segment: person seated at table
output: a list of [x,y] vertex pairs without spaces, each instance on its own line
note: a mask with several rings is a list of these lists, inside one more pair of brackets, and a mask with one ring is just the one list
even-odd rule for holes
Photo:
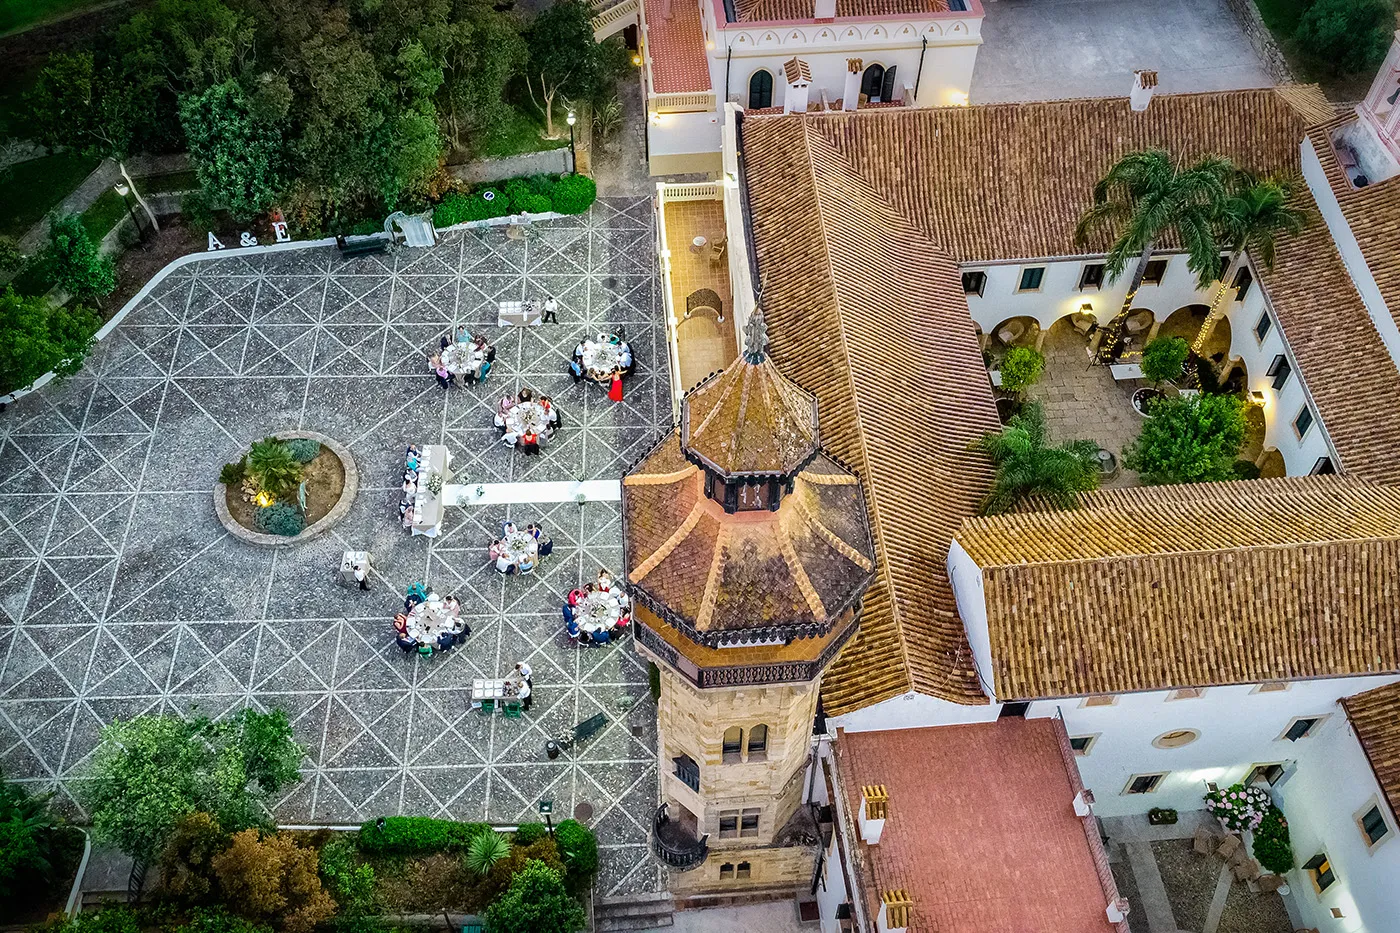
[[567,627],[569,628],[571,635],[577,631],[573,607],[567,603],[562,606],[562,614]]
[[498,403],[494,421],[497,429],[504,430],[506,426],[506,414],[517,404],[515,399],[508,395],[504,395]]
[[449,632],[444,632],[437,637],[437,649],[441,651],[446,651],[451,649],[457,644],[454,634]]
[[538,555],[543,558],[551,555],[553,546],[552,539],[548,536],[543,534],[541,529],[537,527],[536,532],[536,537],[538,549]]
[[393,624],[396,631],[401,637],[408,637],[408,632],[407,626],[408,620],[408,616],[404,613],[399,613],[394,617]]
[[584,371],[581,359],[575,358],[569,362],[569,369],[572,380],[576,384],[582,380],[584,376]]
[[476,369],[473,379],[474,383],[478,383],[486,379],[492,367],[492,362],[489,360],[483,360]]
[[495,564],[495,568],[498,572],[509,575],[517,573],[517,569],[516,565],[509,555],[503,552],[496,559]]
[[439,362],[435,372],[437,378],[440,386],[445,389],[449,388],[452,382],[452,374]]
[[529,456],[537,456],[540,452],[541,435],[531,433],[527,433],[519,437],[519,446],[523,453]]
[[446,612],[451,616],[455,617],[460,616],[461,607],[459,602],[454,595],[448,595],[443,601],[443,606]]
[[416,495],[417,488],[414,480],[406,478],[402,486],[402,490],[405,496],[412,497]]
[[521,555],[518,561],[518,565],[520,573],[530,573],[535,570],[538,560],[527,552]]
[[517,532],[518,528],[515,522],[508,520],[502,521],[502,532],[503,536],[508,536]]
[[505,446],[517,446],[521,439],[521,435],[511,432],[506,432],[502,434],[502,440]]
[[578,638],[581,634],[581,630],[578,624],[572,617],[566,619],[566,633],[572,638]]
[[456,342],[460,344],[472,343],[473,337],[466,325],[461,325],[457,328],[456,337]]
[[471,626],[463,621],[460,630],[455,633],[455,640],[457,644],[461,644],[465,642],[472,632]]
[[506,543],[501,539],[497,539],[492,541],[488,549],[489,558],[494,563],[506,549]]
[[605,629],[601,629],[592,633],[591,637],[594,642],[600,644],[607,644],[611,639],[610,633]]
[[624,375],[630,375],[634,368],[634,361],[632,351],[629,344],[623,343],[620,349],[620,361],[621,373]]
[[526,404],[532,402],[534,399],[534,393],[529,387],[523,387],[518,394],[518,402],[521,404]]
[[396,643],[399,648],[406,653],[413,653],[418,647],[418,642],[409,636],[396,636]]
[[572,589],[567,597],[567,605],[571,608],[577,606],[578,603],[583,600],[586,595],[586,591],[579,588]]
[[402,523],[404,528],[411,528],[415,520],[414,509],[410,504],[403,507]]
[[609,573],[605,568],[600,568],[597,578],[598,587],[606,593],[612,589],[613,579]]

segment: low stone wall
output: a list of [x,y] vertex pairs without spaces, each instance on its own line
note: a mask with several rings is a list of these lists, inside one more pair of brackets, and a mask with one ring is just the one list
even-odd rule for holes
[[570,171],[568,147],[558,149],[517,155],[499,159],[489,159],[448,166],[447,170],[453,177],[468,183],[490,182],[537,174],[564,174]]
[[247,529],[232,518],[227,505],[227,487],[221,482],[215,484],[214,499],[216,513],[221,523],[233,536],[250,544],[268,547],[286,547],[306,542],[327,532],[348,514],[358,490],[358,471],[350,451],[336,440],[314,431],[284,431],[272,435],[281,440],[305,438],[315,440],[333,452],[340,459],[344,473],[343,489],[339,501],[326,515],[294,536],[270,535]]
[[1274,36],[1262,19],[1254,0],[1225,0],[1226,4],[1236,18],[1249,41],[1251,46],[1275,84],[1288,84],[1296,81]]

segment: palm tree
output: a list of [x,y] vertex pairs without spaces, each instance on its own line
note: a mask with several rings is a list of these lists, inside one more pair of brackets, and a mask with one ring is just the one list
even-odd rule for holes
[[1166,150],[1152,149],[1126,153],[1093,188],[1093,203],[1084,213],[1075,227],[1075,243],[1082,247],[1099,231],[1108,230],[1114,238],[1105,261],[1109,280],[1117,280],[1135,255],[1137,260],[1122,307],[1106,327],[1095,361],[1103,363],[1114,357],[1121,341],[1121,332],[1158,241],[1171,233],[1188,254],[1188,267],[1197,274],[1201,288],[1207,288],[1219,274],[1219,255],[1213,223],[1227,195],[1226,181],[1235,174],[1234,164],[1225,157],[1205,156],[1188,166],[1179,165]]
[[1027,502],[1040,500],[1057,508],[1070,509],[1078,507],[1080,494],[1097,488],[1100,474],[1097,457],[1098,445],[1092,441],[1071,441],[1056,447],[1047,447],[1043,410],[1039,403],[1030,403],[1010,419],[1001,433],[988,433],[973,443],[973,448],[988,454],[997,467],[997,476],[991,489],[980,504],[980,514],[993,515],[1015,510]]
[[1298,235],[1312,221],[1312,210],[1297,205],[1294,198],[1300,183],[1296,177],[1274,176],[1258,178],[1244,171],[1235,176],[1233,191],[1220,206],[1216,226],[1218,239],[1231,250],[1230,260],[1220,279],[1210,310],[1192,347],[1199,354],[1221,314],[1220,307],[1234,273],[1246,251],[1266,268],[1273,269],[1278,238],[1282,235]]

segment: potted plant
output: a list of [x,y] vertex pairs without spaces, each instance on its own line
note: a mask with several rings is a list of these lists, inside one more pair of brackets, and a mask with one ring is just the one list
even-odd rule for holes
[[1044,356],[1038,351],[1029,347],[1010,347],[1001,361],[999,372],[1001,388],[1007,392],[1019,395],[1027,388],[1039,381],[1044,369]]
[[1178,819],[1178,814],[1176,810],[1171,808],[1153,808],[1148,811],[1148,820],[1151,825],[1168,825],[1177,823]]

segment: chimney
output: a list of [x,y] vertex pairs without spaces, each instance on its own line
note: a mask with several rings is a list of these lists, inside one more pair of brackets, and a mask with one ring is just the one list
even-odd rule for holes
[[869,845],[878,845],[888,816],[888,793],[884,785],[869,785],[862,788],[862,804],[858,816],[858,825],[862,840]]
[[1126,898],[1119,897],[1108,903],[1106,910],[1106,916],[1110,923],[1116,924],[1125,921],[1130,911],[1130,905]]
[[853,58],[846,61],[847,68],[842,101],[842,110],[855,111],[858,107],[861,79],[863,71],[863,59]]
[[1134,72],[1134,78],[1130,96],[1130,106],[1133,111],[1141,112],[1147,109],[1158,82],[1157,71],[1140,70]]
[[784,113],[807,113],[809,101],[809,91],[812,75],[807,62],[795,57],[784,63],[783,70],[787,83],[787,87],[784,99]]
[[1073,806],[1076,816],[1083,818],[1092,815],[1092,811],[1091,806],[1094,802],[1094,797],[1092,791],[1088,789],[1081,789],[1075,796],[1073,800]]
[[836,13],[836,0],[814,0],[814,20],[821,22],[834,20]]
[[881,902],[877,918],[877,933],[905,933],[909,925],[910,911],[913,903],[904,889],[891,890],[881,893]]

